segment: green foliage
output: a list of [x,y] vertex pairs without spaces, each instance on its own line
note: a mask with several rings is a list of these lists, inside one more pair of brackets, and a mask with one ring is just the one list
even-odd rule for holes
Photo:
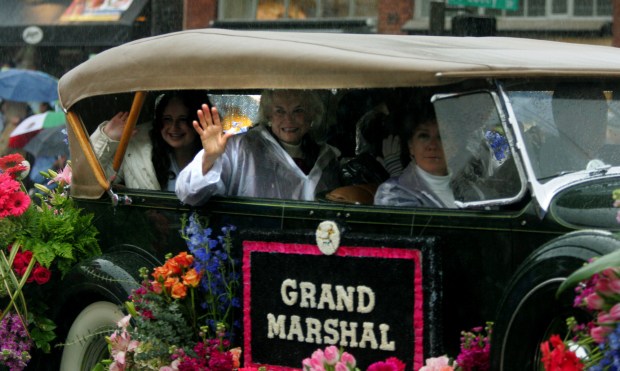
[[190,350],[194,347],[192,343],[194,332],[186,319],[186,308],[178,301],[169,301],[163,296],[152,293],[148,293],[143,296],[143,300],[140,304],[141,310],[150,312],[156,320],[145,316],[138,316],[134,317],[137,329],[140,329],[133,334],[135,340],[139,340],[140,344],[134,356],[134,362],[139,366],[147,367],[154,366],[154,360],[161,360],[161,366],[169,363],[170,351],[170,343],[178,347]]
[[50,353],[51,349],[51,343],[56,337],[55,330],[57,326],[54,322],[45,316],[45,313],[50,309],[45,302],[29,300],[30,302],[29,307],[30,311],[28,320],[30,332],[30,335],[36,346],[38,348],[45,353]]
[[[51,352],[52,343],[56,338],[54,322],[48,318],[49,308],[46,303],[53,302],[53,297],[61,285],[60,280],[79,262],[101,254],[97,238],[98,231],[93,224],[93,215],[84,213],[68,195],[68,185],[72,169],[68,166],[59,174],[51,170],[44,174],[57,185],[53,191],[42,185],[35,185],[39,192],[32,199],[27,209],[22,213],[11,214],[0,219],[0,245],[3,249],[0,253],[0,287],[1,309],[0,320],[8,314],[15,313],[27,326],[29,336],[39,350],[47,353]],[[26,192],[22,183],[19,192]],[[23,270],[24,264],[28,267]],[[21,161],[15,160],[19,165]]]
[[63,277],[70,268],[80,260],[101,254],[97,239],[98,230],[92,225],[93,214],[83,214],[81,209],[75,207],[73,200],[65,197],[63,201],[59,195],[53,194],[48,208],[44,201],[36,212],[31,209],[27,211],[28,216],[24,218],[22,228],[14,239],[22,245],[24,249],[32,251],[40,264],[48,268],[55,262]]

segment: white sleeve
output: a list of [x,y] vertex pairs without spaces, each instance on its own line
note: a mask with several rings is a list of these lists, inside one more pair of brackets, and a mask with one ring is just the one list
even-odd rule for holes
[[[99,125],[95,131],[91,134],[90,139],[93,149],[107,176],[109,178],[114,175],[113,166],[113,159],[120,142],[113,140],[107,136],[103,130],[103,128],[109,121],[105,121]],[[122,167],[117,176],[117,182],[123,182]]]
[[206,202],[212,196],[216,194],[225,195],[226,188],[221,178],[223,166],[223,158],[224,154],[217,159],[213,166],[206,174],[202,175],[202,159],[204,150],[200,150],[194,158],[179,174],[176,181],[175,191],[179,199],[184,203],[195,206]]

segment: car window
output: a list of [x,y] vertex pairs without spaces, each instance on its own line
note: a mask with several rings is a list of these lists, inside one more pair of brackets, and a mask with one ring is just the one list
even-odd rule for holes
[[612,87],[595,84],[554,84],[546,88],[509,90],[508,94],[513,111],[522,131],[528,153],[537,179],[543,183],[560,175],[588,169],[592,169],[607,165],[615,166],[620,164],[620,136],[615,135],[620,132],[617,117],[617,102],[620,95],[620,91]]
[[[338,162],[340,167],[337,181],[329,188],[317,193],[314,201],[325,202],[342,202],[354,204],[373,204],[373,199],[377,186],[391,177],[399,176],[408,162],[406,143],[402,138],[404,116],[420,99],[430,104],[431,92],[420,89],[335,89],[318,91],[324,107],[320,126],[313,122],[314,137],[320,145],[326,144],[336,149],[339,155]],[[447,161],[457,187],[461,187],[465,198],[459,201],[467,203],[515,197],[519,192],[521,184],[505,131],[494,101],[489,93],[462,95],[457,98],[436,100],[434,104],[442,137],[451,143],[446,149]],[[208,92],[206,101],[217,107],[225,130],[240,132],[259,130],[261,90],[251,91],[220,91]],[[147,101],[137,124],[142,126],[153,115],[152,102]],[[385,156],[393,156],[399,164],[395,170],[385,167]],[[282,178],[280,184],[289,184],[290,180],[284,171],[275,165],[274,169]],[[397,148],[395,143],[393,138],[401,138]],[[355,189],[342,190],[355,185]],[[268,162],[263,157],[258,162]],[[149,96],[162,95],[158,92]],[[256,181],[265,178],[255,177]]]
[[473,202],[497,199],[508,199],[516,196],[521,188],[521,183],[506,133],[506,129],[503,125],[495,102],[489,93],[485,92],[453,96],[443,99],[435,99],[435,109],[441,134],[444,139],[444,147],[449,168],[457,187],[467,188],[462,193],[465,197],[462,202]]

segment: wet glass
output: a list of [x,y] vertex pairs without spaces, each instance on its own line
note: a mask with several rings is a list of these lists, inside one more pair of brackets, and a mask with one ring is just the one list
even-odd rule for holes
[[527,152],[537,179],[543,183],[558,176],[584,170],[595,170],[609,165],[615,166],[620,164],[620,141],[616,141],[612,135],[616,118],[612,109],[616,105],[614,96],[617,100],[618,93],[616,89],[597,85],[576,83],[577,84],[563,84],[529,90],[512,90],[508,92],[510,102],[524,139]]
[[592,16],[593,14],[594,9],[593,5],[595,0],[574,0],[574,7],[573,12],[575,16]]
[[529,0],[527,3],[527,16],[545,16],[546,2],[546,0]]
[[552,14],[556,15],[559,14],[567,14],[568,10],[568,1],[566,0],[553,0],[551,10],[552,10]]
[[453,183],[455,187],[461,187],[468,190],[462,193],[464,197],[463,202],[471,202],[514,197],[518,194],[521,184],[511,151],[506,133],[492,95],[487,92],[479,92],[435,100],[434,106],[437,117],[440,133],[444,141],[444,149],[449,170],[452,174]]

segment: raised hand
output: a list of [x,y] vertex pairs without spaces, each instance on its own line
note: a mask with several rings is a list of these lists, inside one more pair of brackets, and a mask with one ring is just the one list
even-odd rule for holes
[[200,137],[204,151],[202,169],[204,175],[208,172],[219,157],[225,150],[227,141],[233,134],[231,133],[227,134],[223,132],[223,128],[221,124],[217,108],[213,107],[209,108],[208,104],[203,104],[202,109],[197,111],[199,121],[193,121],[193,126]]
[[111,118],[108,122],[103,129],[104,133],[111,139],[114,140],[119,141],[121,137],[126,124],[127,119],[130,113],[121,111]]

